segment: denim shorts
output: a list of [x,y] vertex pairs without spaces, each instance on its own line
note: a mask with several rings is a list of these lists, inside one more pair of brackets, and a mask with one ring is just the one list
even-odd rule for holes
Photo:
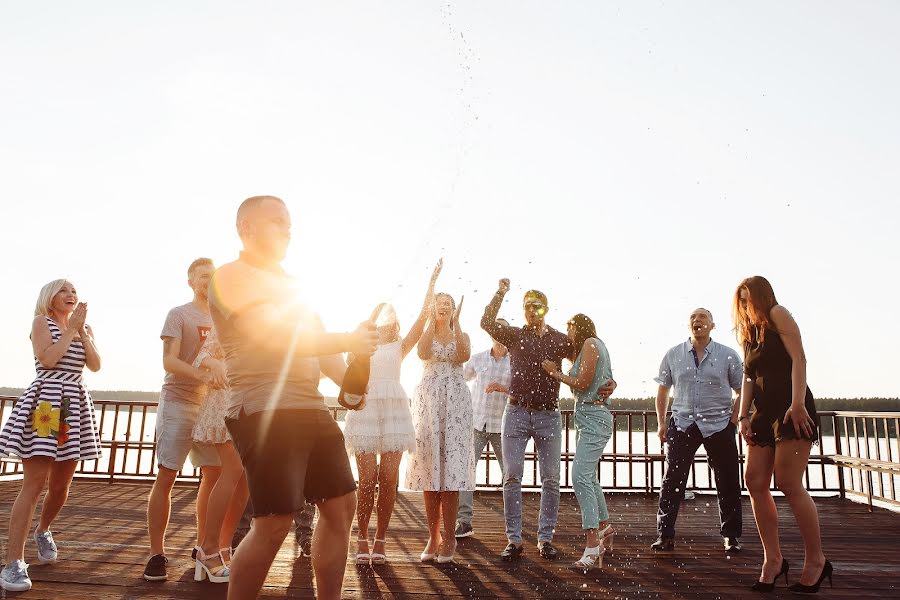
[[182,469],[188,456],[195,467],[220,466],[217,450],[211,445],[194,442],[192,435],[193,428],[200,410],[200,405],[187,401],[170,399],[162,392],[158,403],[156,417],[156,459],[159,466],[178,471]]

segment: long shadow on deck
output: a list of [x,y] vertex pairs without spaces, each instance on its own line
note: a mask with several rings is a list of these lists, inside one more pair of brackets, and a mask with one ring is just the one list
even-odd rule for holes
[[[635,494],[612,494],[607,498],[614,525],[619,531],[614,552],[603,568],[586,574],[570,566],[584,548],[577,505],[573,495],[563,493],[555,542],[563,555],[555,563],[538,557],[535,535],[539,496],[525,493],[523,508],[524,555],[520,563],[503,563],[498,557],[505,544],[502,497],[498,491],[475,494],[475,537],[460,540],[454,565],[421,564],[418,559],[427,539],[421,493],[400,493],[387,540],[387,565],[355,567],[355,544],[351,544],[344,586],[346,598],[625,598],[709,598],[748,597],[762,557],[748,501],[744,500],[744,553],[731,557],[725,556],[718,533],[716,497],[701,495],[683,505],[678,525],[678,543],[674,553],[654,554],[647,548],[655,536],[656,497]],[[146,500],[150,484],[114,483],[75,482],[67,505],[54,528],[62,560],[57,564],[30,568],[35,588],[24,597],[105,600],[133,598],[225,599],[228,586],[194,582],[189,552],[193,544],[193,488],[177,486],[173,493],[173,509],[168,538],[170,580],[159,583],[144,582],[141,576],[148,552],[145,525]],[[900,515],[880,508],[869,514],[865,506],[834,498],[817,498],[826,550],[835,566],[835,590],[824,589],[827,598],[887,598],[900,596],[900,545]],[[260,597],[313,598],[315,592],[310,560],[301,557],[291,534],[277,557]],[[784,553],[792,563],[792,582],[800,575],[803,546],[785,501],[778,499]],[[0,482],[0,521],[6,521],[20,482]],[[29,542],[25,561],[33,560],[34,548]],[[782,586],[775,597],[792,597]]]

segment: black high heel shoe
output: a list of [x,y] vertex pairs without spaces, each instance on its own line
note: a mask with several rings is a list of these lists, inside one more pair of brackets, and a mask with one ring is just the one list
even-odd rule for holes
[[827,576],[830,585],[833,589],[833,583],[832,579],[833,571],[833,565],[827,560],[826,560],[821,574],[816,583],[812,585],[805,585],[798,582],[788,587],[790,591],[799,593],[812,594],[817,593],[821,584]]
[[[751,590],[756,592],[767,593],[773,592],[777,579],[784,574],[786,586],[789,583],[788,578],[789,564],[787,560],[783,558],[780,570],[771,583],[769,583],[758,581],[751,586]],[[791,586],[789,589],[793,589]]]

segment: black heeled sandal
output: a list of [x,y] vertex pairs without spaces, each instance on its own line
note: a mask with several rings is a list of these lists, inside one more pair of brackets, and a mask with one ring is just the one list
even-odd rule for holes
[[[767,583],[762,581],[758,581],[751,586],[751,590],[756,592],[767,593],[773,592],[777,580],[780,576],[784,575],[786,586],[789,583],[788,578],[789,564],[787,560],[783,558],[780,570],[771,583]],[[794,589],[791,585],[788,589]]]
[[830,585],[833,589],[833,583],[832,579],[833,571],[833,565],[827,560],[826,560],[821,574],[816,583],[812,585],[805,585],[798,582],[788,587],[790,591],[798,593],[813,594],[818,592],[820,586],[827,576]]

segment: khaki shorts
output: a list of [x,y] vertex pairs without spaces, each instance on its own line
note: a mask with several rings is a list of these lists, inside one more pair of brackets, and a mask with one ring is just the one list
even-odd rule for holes
[[157,465],[177,471],[183,468],[188,457],[194,467],[220,466],[218,454],[214,446],[193,442],[192,432],[200,410],[200,405],[182,400],[166,399],[166,392],[161,392],[156,417],[156,443]]

